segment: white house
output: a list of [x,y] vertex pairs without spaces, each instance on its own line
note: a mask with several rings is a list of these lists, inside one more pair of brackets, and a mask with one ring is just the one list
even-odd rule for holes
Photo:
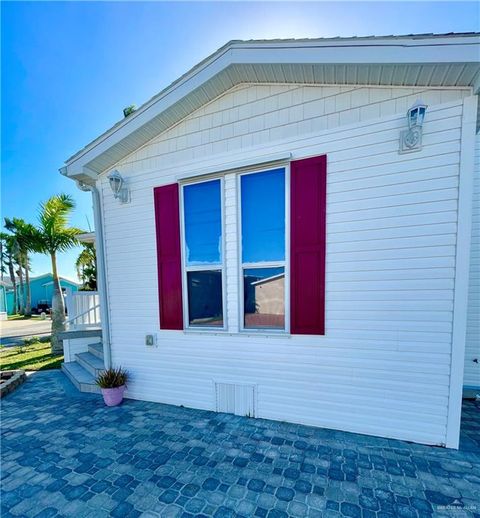
[[[480,85],[480,38],[478,34],[437,35],[230,42],[67,160],[61,172],[93,195],[105,365],[125,366],[131,374],[127,397],[453,447],[458,447],[464,365],[469,387],[480,386],[478,308],[479,218],[472,227],[472,199],[475,148],[478,178],[477,96]],[[73,361],[64,365],[65,372],[85,390],[92,386],[92,375],[102,366],[102,349],[83,345],[79,366]],[[471,231],[475,234],[470,259]],[[479,203],[478,180],[475,201]],[[472,279],[469,295],[469,267]]]

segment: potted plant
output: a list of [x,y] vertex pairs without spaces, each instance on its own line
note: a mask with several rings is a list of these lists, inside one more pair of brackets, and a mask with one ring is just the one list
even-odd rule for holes
[[117,406],[122,402],[127,380],[128,380],[128,373],[120,367],[116,369],[111,368],[104,371],[97,376],[96,383],[100,388],[106,405],[109,406]]

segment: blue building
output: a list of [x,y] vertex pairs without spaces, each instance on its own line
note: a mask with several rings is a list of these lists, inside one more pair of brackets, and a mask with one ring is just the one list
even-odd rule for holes
[[7,299],[6,295],[7,285],[4,281],[0,281],[0,320],[6,320],[7,316]]
[[[51,308],[53,295],[53,276],[50,272],[39,276],[30,278],[31,302],[32,311],[40,304],[47,304]],[[60,282],[62,290],[65,294],[66,289],[70,288],[74,291],[78,291],[80,284],[63,277],[60,277]],[[14,295],[12,287],[6,294],[7,304],[7,310],[8,314],[14,314]],[[17,283],[17,292],[20,289]],[[27,297],[25,293],[23,297]]]

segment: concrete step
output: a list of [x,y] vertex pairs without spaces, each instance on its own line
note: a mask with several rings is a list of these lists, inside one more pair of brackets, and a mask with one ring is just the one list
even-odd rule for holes
[[93,355],[103,360],[103,344],[100,342],[96,343],[90,344],[88,346],[88,352],[89,352]]
[[95,384],[93,375],[87,371],[76,362],[69,362],[67,363],[62,363],[61,369],[68,378],[76,388],[82,392],[97,393],[101,393],[100,388]]
[[101,372],[105,370],[103,359],[101,359],[94,355],[89,352],[83,352],[75,354],[75,358],[77,363],[91,374],[96,378]]

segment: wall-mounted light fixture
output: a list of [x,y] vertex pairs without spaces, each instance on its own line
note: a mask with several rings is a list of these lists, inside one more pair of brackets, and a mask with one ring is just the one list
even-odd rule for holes
[[108,176],[110,187],[114,195],[115,199],[119,199],[121,203],[128,203],[130,200],[130,193],[129,189],[125,185],[125,181],[118,170],[113,170]]
[[422,144],[422,129],[427,107],[428,106],[418,99],[411,108],[407,112],[408,129],[401,132],[400,137],[400,148],[399,152],[402,153],[417,151],[421,150]]

